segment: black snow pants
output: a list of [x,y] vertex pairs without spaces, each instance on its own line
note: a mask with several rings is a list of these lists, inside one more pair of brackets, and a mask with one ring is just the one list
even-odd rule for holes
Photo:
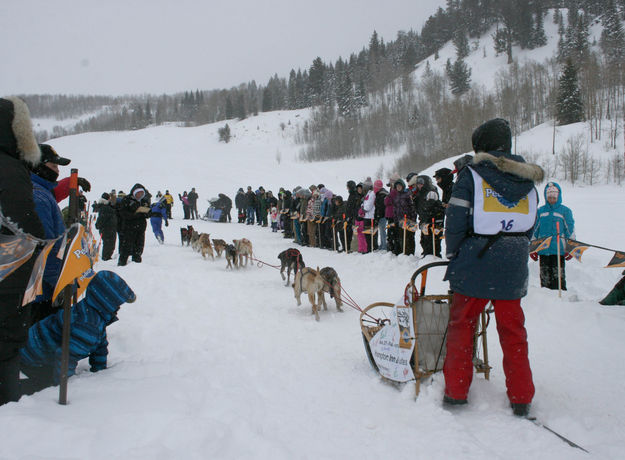
[[[545,287],[549,289],[556,290],[558,289],[558,255],[540,255],[539,265],[540,263],[540,275],[541,287]],[[560,258],[561,270],[561,274],[560,278],[561,282],[561,289],[566,291],[565,268],[565,257],[561,255]]]
[[101,235],[102,237],[102,260],[109,260],[112,256],[115,249],[116,241],[117,234],[115,230],[104,230]]

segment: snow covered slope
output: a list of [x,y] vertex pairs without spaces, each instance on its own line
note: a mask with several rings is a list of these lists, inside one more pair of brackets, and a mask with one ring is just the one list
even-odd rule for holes
[[[584,254],[583,263],[567,263],[568,291],[561,297],[539,287],[538,264],[530,262],[530,294],[523,300],[529,337],[531,363],[537,391],[532,411],[542,421],[592,452],[590,456],[568,446],[548,432],[510,415],[495,324],[488,329],[492,370],[490,382],[475,376],[467,407],[451,413],[441,406],[444,383],[441,374],[422,385],[420,397],[414,401],[414,383],[398,389],[383,383],[367,364],[356,311],[335,312],[333,301],[318,323],[313,320],[306,299],[300,308],[274,268],[253,266],[237,271],[225,271],[225,260],[205,261],[188,247],[180,248],[179,229],[184,224],[178,201],[162,247],[148,229],[143,263],[118,268],[113,261],[99,263],[97,269],[112,269],[125,278],[138,295],[137,303],[121,307],[120,320],[109,328],[109,369],[92,375],[85,361],[70,382],[68,407],[56,405],[58,388],[52,388],[0,408],[0,458],[163,459],[252,459],[507,458],[522,459],[621,458],[625,445],[625,386],[625,366],[622,355],[625,308],[599,306],[597,302],[619,278],[620,270],[603,268],[612,254],[592,249]],[[345,194],[345,181],[375,177],[381,165],[391,165],[393,156],[311,164],[295,162],[298,149],[286,134],[305,116],[303,112],[275,112],[230,125],[235,136],[230,144],[217,143],[218,124],[195,128],[162,127],[124,133],[96,133],[57,139],[51,143],[93,182],[92,200],[112,188],[127,190],[138,180],[153,192],[168,189],[174,194],[195,186],[203,200],[222,192],[232,196],[238,187],[249,185],[273,189],[323,182],[337,193]],[[396,301],[420,261],[418,256],[338,254],[318,249],[301,248],[307,266],[334,266],[346,289],[361,307],[377,301]],[[574,187],[563,183],[563,201],[573,209],[579,240],[623,250],[625,196],[619,186]],[[293,244],[267,229],[236,224],[193,222],[197,229],[226,240],[245,236],[253,242],[256,258],[277,264],[277,254]],[[549,137],[531,133],[518,144],[533,145],[550,152]],[[432,168],[451,165],[451,159]]]

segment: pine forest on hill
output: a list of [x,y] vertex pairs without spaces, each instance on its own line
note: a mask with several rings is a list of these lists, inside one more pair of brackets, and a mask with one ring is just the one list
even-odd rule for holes
[[[292,70],[287,78],[275,75],[263,86],[253,81],[228,89],[205,91],[195,90],[173,95],[109,96],[24,95],[34,117],[63,119],[82,117],[76,124],[37,133],[40,140],[88,131],[129,130],[172,122],[190,126],[248,117],[262,112],[312,108],[310,119],[297,131],[296,140],[302,145],[301,160],[312,161],[367,156],[399,151],[405,152],[395,168],[401,171],[421,169],[443,158],[470,150],[470,134],[478,122],[498,116],[510,119],[515,135],[553,119],[562,125],[582,121],[587,123],[590,142],[602,142],[607,152],[625,144],[623,125],[625,102],[625,35],[622,24],[625,17],[625,0],[530,0],[523,2],[512,0],[447,0],[445,6],[429,17],[420,31],[399,32],[395,40],[386,42],[375,31],[362,51],[328,64],[318,56],[307,69]],[[585,171],[603,168],[605,181],[623,181],[623,156],[617,154],[603,165],[593,164],[593,158],[584,158],[580,141],[572,140],[563,162],[578,162]],[[533,50],[549,49],[549,38],[546,30],[558,30],[552,40],[554,53],[537,54],[541,59],[517,59]],[[504,67],[491,65],[493,56],[506,57]],[[453,47],[453,57],[440,58],[447,45]],[[483,74],[490,75],[492,84],[481,84]]]

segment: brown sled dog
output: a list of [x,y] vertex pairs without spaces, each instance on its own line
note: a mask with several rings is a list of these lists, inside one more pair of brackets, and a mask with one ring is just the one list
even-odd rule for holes
[[[335,270],[331,267],[325,267],[320,270],[320,273],[325,282],[323,291],[329,293],[331,298],[334,298],[336,305],[337,311],[342,311],[341,306],[342,306],[341,293],[341,282],[339,277]],[[324,310],[327,310],[325,299],[322,292],[322,301],[324,306]]]
[[[310,302],[312,306],[312,313],[315,317],[316,321],[319,321],[319,316],[318,312],[321,305],[323,303],[326,309],[323,293],[325,282],[320,273],[319,268],[315,269],[309,267],[305,267],[298,272],[295,276],[294,282],[292,286],[294,290],[294,295],[297,301],[297,306],[301,305],[300,297],[303,292],[307,293]],[[317,294],[317,302],[315,302],[315,294]]]
[[249,258],[253,257],[252,256],[252,244],[246,237],[241,239],[234,239],[233,242],[238,255],[239,263],[239,267],[243,267],[243,259],[245,256],[245,266],[247,266]]
[[220,239],[213,239],[212,242],[214,250],[217,254],[217,257],[221,257],[222,252],[226,251],[227,244],[224,240]]
[[[304,262],[301,254],[299,250],[295,248],[291,248],[281,252],[278,256],[278,258],[281,262],[280,274],[283,280],[287,280],[285,286],[288,286],[290,283],[290,275],[292,270],[295,276],[297,272],[306,266]],[[287,271],[287,276],[285,279],[284,272],[285,268]]]
[[214,260],[214,255],[210,239],[210,234],[202,233],[199,237],[197,244],[201,253],[203,258],[206,258],[207,254],[211,256],[212,260]]

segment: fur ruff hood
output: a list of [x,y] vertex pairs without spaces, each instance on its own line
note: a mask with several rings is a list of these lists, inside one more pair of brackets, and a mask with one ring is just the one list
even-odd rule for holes
[[494,166],[502,172],[511,174],[531,181],[535,183],[541,183],[544,179],[544,170],[539,166],[534,164],[522,162],[506,156],[497,156],[484,152],[479,152],[474,156],[473,163],[474,165],[487,161],[491,162]]
[[7,97],[0,100],[4,104],[0,104],[0,119],[2,122],[0,125],[0,147],[9,155],[24,161],[35,167],[41,161],[41,153],[37,142],[33,133],[32,124],[28,107],[22,100],[16,97]]

